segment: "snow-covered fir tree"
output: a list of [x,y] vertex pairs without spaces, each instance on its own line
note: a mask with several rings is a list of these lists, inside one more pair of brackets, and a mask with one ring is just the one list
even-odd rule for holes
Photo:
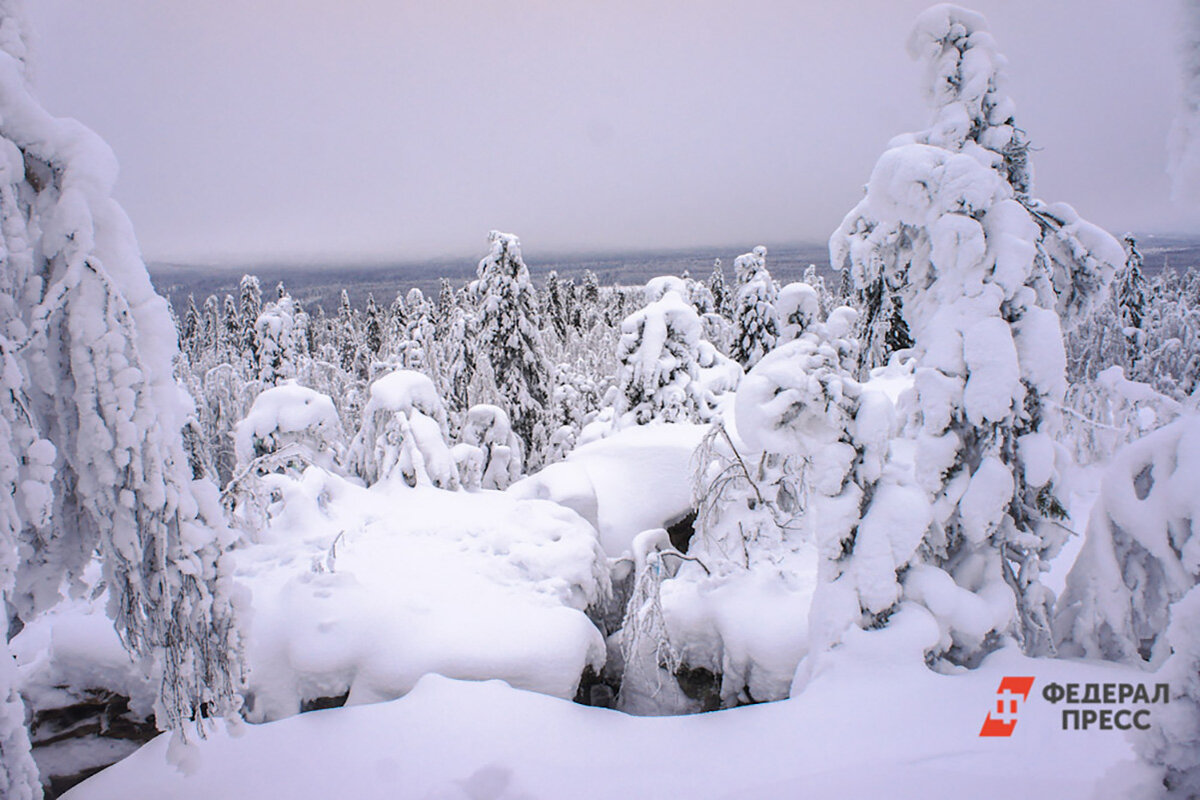
[[[1096,298],[1124,254],[1111,236],[1083,221],[1066,205],[1048,206],[1031,198],[1026,143],[1013,118],[1014,103],[1003,93],[1004,63],[981,15],[944,4],[921,14],[909,40],[909,52],[926,66],[926,91],[935,112],[930,129],[896,138],[874,168],[865,198],[847,216],[830,242],[832,264],[850,271],[859,292],[884,283],[913,338],[918,366],[907,433],[916,441],[916,478],[929,497],[931,520],[921,537],[895,541],[895,589],[859,586],[860,605],[871,621],[885,621],[902,594],[923,602],[940,624],[941,636],[931,655],[968,666],[1011,634],[1032,654],[1053,651],[1049,620],[1054,595],[1040,583],[1040,575],[1065,540],[1065,506],[1058,484],[1054,427],[1065,389],[1065,359],[1059,314],[1078,315]],[[951,614],[943,601],[956,594],[979,609],[974,615]],[[870,520],[882,499],[877,497],[863,515]]]
[[752,252],[739,256],[734,263],[737,288],[733,303],[734,322],[733,341],[730,356],[746,369],[750,369],[768,352],[775,346],[778,336],[778,315],[775,307],[777,288],[766,266],[767,249],[761,245],[754,248]]
[[717,258],[714,262],[713,269],[709,279],[708,287],[713,299],[714,311],[727,317],[731,315],[729,292],[724,277],[721,259]]
[[1120,450],[1105,471],[1098,501],[1088,521],[1084,546],[1068,577],[1066,589],[1056,608],[1055,627],[1061,653],[1120,661],[1161,663],[1171,652],[1161,641],[1168,626],[1170,605],[1184,596],[1200,581],[1200,571],[1193,555],[1200,547],[1196,532],[1200,523],[1200,417],[1191,413]]
[[384,329],[382,315],[373,297],[369,292],[365,311],[364,334],[364,343],[371,356],[378,356],[383,348],[384,338]]
[[297,318],[301,313],[292,297],[286,293],[268,304],[263,309],[255,323],[257,350],[256,365],[256,376],[265,386],[273,386],[298,374],[300,354],[306,347],[305,321]]
[[541,334],[536,292],[521,256],[519,239],[514,235],[493,231],[488,235],[492,250],[478,265],[479,327],[479,347],[477,358],[487,361],[495,382],[495,404],[507,410],[514,430],[523,444],[526,467],[534,468],[541,463],[541,451],[546,434],[547,410],[551,393],[549,364],[546,358]]
[[615,426],[643,425],[655,420],[669,422],[706,420],[709,416],[712,400],[706,393],[699,380],[699,366],[702,337],[700,320],[694,308],[685,298],[686,287],[680,279],[670,278],[651,281],[646,290],[647,306],[626,318],[622,324],[617,356],[619,364],[614,420]]
[[239,287],[238,314],[241,336],[239,348],[243,358],[250,366],[258,363],[258,346],[255,325],[262,309],[262,295],[261,284],[256,276],[247,274],[242,277]]
[[409,370],[398,370],[381,377],[370,385],[370,397],[363,410],[362,423],[348,450],[346,462],[349,469],[369,484],[388,482],[396,486],[430,486],[451,490],[459,488],[458,472],[448,444],[447,416],[444,405],[431,380],[423,374]]
[[[222,555],[234,538],[222,518],[214,485],[193,480],[180,433],[193,404],[172,376],[177,339],[167,302],[154,292],[127,217],[110,196],[117,169],[112,151],[94,134],[75,121],[51,117],[32,97],[26,80],[19,8],[7,2],[0,6],[0,226],[4,266],[0,294],[0,351],[5,389],[0,415],[7,428],[0,477],[16,484],[16,506],[0,505],[0,586],[14,629],[58,600],[64,586],[78,592],[85,566],[98,553],[109,598],[109,610],[124,645],[153,669],[159,689],[155,714],[159,727],[178,731],[216,716],[237,714],[241,679],[239,638],[232,622],[230,564]],[[5,797],[36,797],[13,694],[11,663],[0,669],[1,780]],[[14,545],[22,555],[14,577]],[[22,453],[14,472],[11,453]]]

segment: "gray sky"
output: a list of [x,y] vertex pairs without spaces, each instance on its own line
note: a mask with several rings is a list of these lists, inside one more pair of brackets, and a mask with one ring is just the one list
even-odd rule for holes
[[[926,0],[796,1],[527,0],[523,2],[349,0],[33,0],[35,86],[52,113],[79,118],[111,143],[122,167],[116,195],[133,219],[145,256],[152,260],[368,260],[482,253],[491,227],[521,234],[526,252],[825,240],[854,203],[889,137],[927,124],[917,65],[905,53],[907,31]],[[1166,164],[1168,131],[1181,102],[1179,13],[1173,0],[997,0],[966,4],[984,13],[1010,65],[1009,91],[1033,143],[1037,196],[1071,203],[1087,218],[1112,230],[1200,231],[1200,211],[1173,206]]]

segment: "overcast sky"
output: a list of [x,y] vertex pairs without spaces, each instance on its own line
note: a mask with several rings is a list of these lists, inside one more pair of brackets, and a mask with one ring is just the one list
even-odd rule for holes
[[[690,2],[535,0],[520,2],[397,2],[393,0],[33,0],[35,83],[40,98],[53,113],[82,120],[110,142],[122,167],[116,195],[132,217],[146,258],[201,263],[222,260],[362,261],[481,253],[491,227],[521,234],[526,252],[824,241],[857,200],[879,154],[893,134],[924,127],[929,117],[904,43],[912,20],[929,3],[904,0]],[[983,12],[1010,64],[1009,91],[1035,147],[1036,195],[1072,203],[1085,217],[1112,230],[1199,231],[1200,212],[1173,206],[1166,167],[1168,130],[1181,102],[1179,14],[1174,0],[1000,0],[967,4]]]

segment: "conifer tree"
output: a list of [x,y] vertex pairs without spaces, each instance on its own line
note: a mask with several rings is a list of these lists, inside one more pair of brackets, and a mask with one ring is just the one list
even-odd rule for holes
[[[910,331],[917,359],[914,412],[905,430],[915,439],[917,480],[927,493],[931,518],[922,536],[891,550],[897,577],[856,588],[863,619],[885,623],[902,596],[925,604],[939,622],[941,637],[929,658],[970,665],[1010,634],[1033,654],[1053,651],[1048,619],[1054,596],[1039,579],[1065,540],[1065,504],[1059,488],[1051,431],[1065,391],[1065,357],[1059,315],[1076,316],[1091,303],[1123,255],[1112,237],[1083,221],[1067,205],[1048,206],[1032,198],[1025,138],[1013,120],[1013,102],[1002,92],[1004,63],[981,15],[943,4],[921,14],[909,42],[910,53],[923,61],[934,118],[930,129],[895,139],[874,168],[865,198],[847,216],[829,243],[834,267],[850,270],[858,292],[883,292]],[[972,616],[950,613],[945,599],[955,595],[989,610]],[[864,522],[887,517],[880,498],[864,511]],[[869,546],[863,535],[847,540],[848,553]]]
[[487,361],[495,380],[496,396],[492,402],[507,410],[514,430],[525,448],[525,464],[531,468],[540,465],[542,440],[547,434],[546,419],[551,387],[550,371],[541,336],[536,293],[521,255],[519,239],[514,235],[493,231],[488,235],[492,250],[478,265],[479,290],[480,344],[479,357]]
[[262,295],[260,282],[256,276],[247,274],[241,278],[239,290],[239,311],[238,316],[240,323],[242,336],[239,345],[239,349],[245,362],[252,367],[258,362],[258,346],[256,328],[257,319],[262,309]]
[[[65,584],[78,587],[86,565],[98,554],[117,632],[128,649],[160,678],[157,725],[180,732],[215,716],[236,715],[241,677],[238,636],[233,625],[229,563],[221,557],[233,538],[211,501],[216,487],[193,480],[180,433],[193,405],[173,376],[176,336],[168,303],[155,293],[126,215],[111,197],[116,159],[99,137],[75,121],[54,118],[35,102],[27,82],[19,5],[0,1],[0,250],[5,255],[0,297],[0,498],[0,599],[15,627],[56,603]],[[17,800],[39,796],[7,646],[0,651],[0,795]]]
[[734,335],[731,357],[749,370],[768,352],[776,346],[779,330],[778,314],[775,309],[777,289],[765,265],[767,252],[766,247],[758,246],[752,252],[737,257],[734,265],[738,288],[735,302]]

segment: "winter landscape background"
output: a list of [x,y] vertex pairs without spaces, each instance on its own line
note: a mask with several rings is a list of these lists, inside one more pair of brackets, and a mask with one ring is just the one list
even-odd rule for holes
[[[117,155],[84,124],[49,113],[38,99],[32,19],[18,0],[0,0],[0,438],[0,588],[9,623],[0,670],[0,798],[412,797],[416,798],[651,797],[1200,797],[1200,238],[1188,232],[1200,191],[1200,59],[1182,58],[1183,91],[1164,177],[1129,182],[1128,219],[1162,212],[1145,234],[1093,224],[1071,204],[1043,199],[1032,166],[1075,154],[1041,150],[1009,91],[1004,44],[978,12],[937,4],[895,34],[889,64],[912,58],[925,121],[912,132],[888,131],[825,242],[648,249],[635,200],[628,239],[585,256],[535,251],[512,232],[480,229],[473,258],[426,244],[438,215],[387,258],[371,255],[390,235],[365,238],[336,259],[320,251],[255,254],[287,227],[304,243],[303,213],[246,245],[238,257],[146,260],[116,191]],[[205,227],[228,248],[257,217],[233,196],[243,220]],[[57,28],[68,42],[91,12],[62,0]],[[146,214],[157,254],[172,223]],[[1113,190],[1083,198],[1111,220]],[[749,216],[715,214],[711,238]],[[173,175],[181,195],[196,177],[190,165]],[[1182,9],[1200,42],[1200,6]],[[504,94],[490,96],[501,119],[512,110]],[[502,190],[520,177],[489,169]],[[416,180],[413,193],[450,190]]]

